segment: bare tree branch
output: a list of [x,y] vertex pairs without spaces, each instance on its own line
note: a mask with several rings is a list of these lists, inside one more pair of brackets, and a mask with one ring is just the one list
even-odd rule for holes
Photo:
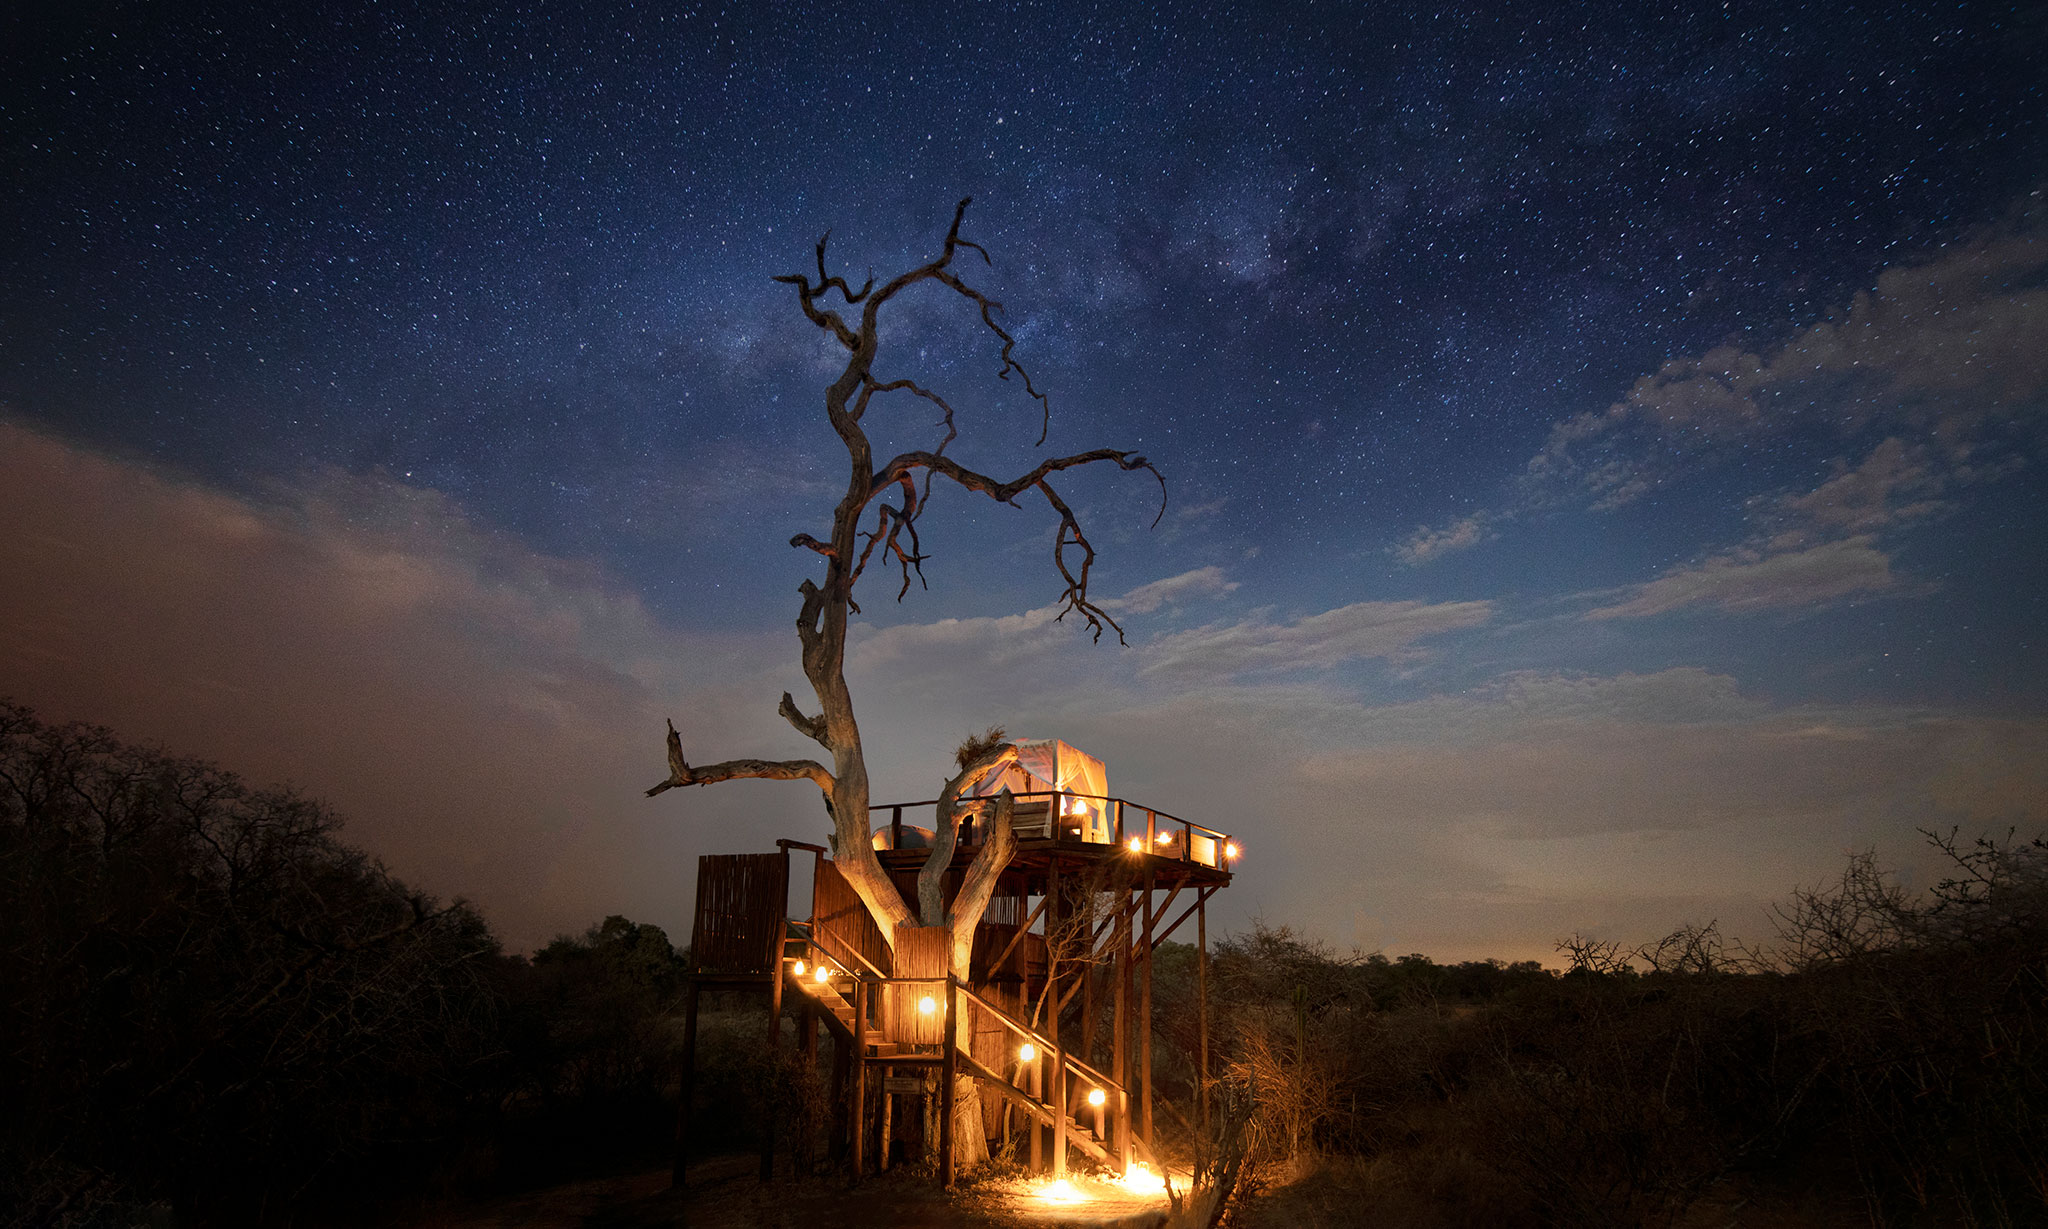
[[670,777],[645,792],[650,797],[677,786],[710,784],[735,779],[812,780],[829,798],[834,784],[833,775],[820,764],[810,760],[768,761],[753,759],[740,759],[694,768],[683,757],[679,735],[671,721],[668,727],[667,743],[670,766]]
[[822,718],[808,716],[799,709],[791,695],[785,691],[782,696],[778,711],[792,726],[807,737],[830,748],[825,735]]
[[959,825],[956,818],[959,797],[1002,766],[1015,761],[1019,752],[1013,743],[1004,742],[988,749],[965,766],[942,787],[935,811],[935,843],[918,875],[917,884],[920,911],[925,925],[936,926],[946,922],[942,893],[944,876],[954,857]]

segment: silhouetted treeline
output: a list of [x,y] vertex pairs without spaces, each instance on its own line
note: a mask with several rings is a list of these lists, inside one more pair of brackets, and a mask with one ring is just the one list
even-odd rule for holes
[[[475,909],[422,896],[337,839],[334,815],[290,790],[256,789],[212,765],[126,744],[96,727],[46,725],[20,707],[0,703],[0,1226],[365,1222],[403,1202],[663,1164],[677,1083],[683,962],[660,929],[613,917],[524,959],[505,955]],[[1867,856],[1853,859],[1837,882],[1793,895],[1766,950],[1729,942],[1709,923],[1636,948],[1575,935],[1558,946],[1566,967],[1339,955],[1284,928],[1259,928],[1217,943],[1210,975],[1214,1099],[1246,1164],[1276,1189],[1243,1209],[1249,1225],[2026,1225],[2048,1220],[2048,846],[1930,836],[1952,873],[1927,894],[1906,893]],[[766,1053],[758,998],[709,995],[699,1036],[700,1148],[745,1145],[771,1112],[808,1140],[825,1114],[818,1071]],[[1204,1145],[1197,1126],[1194,949],[1167,943],[1157,956],[1154,1014],[1161,1142],[1185,1160]]]
[[665,1153],[664,1090],[674,1082],[672,1019],[682,963],[659,929],[610,918],[580,939],[559,939],[529,962],[505,955],[476,909],[420,895],[338,839],[334,814],[292,790],[255,788],[213,765],[123,743],[103,728],[46,725],[20,706],[0,703],[0,1224],[223,1223],[337,1217],[402,1196],[548,1178]]
[[[1779,910],[1781,935],[1764,951],[1726,941],[1710,923],[1634,949],[1574,937],[1559,944],[1569,966],[1561,976],[1528,964],[1436,965],[1424,958],[1341,957],[1282,929],[1261,929],[1219,944],[1213,971],[1224,1094],[1250,1105],[1252,1148],[1270,1180],[1317,1172],[1250,1209],[1254,1225],[2024,1225],[2048,1223],[2048,846],[1930,836],[1953,870],[1930,894],[1913,897],[1861,856],[1835,884],[1800,893]],[[1159,1035],[1171,1070],[1189,1073],[1190,1013],[1166,1011]],[[1187,992],[1191,954],[1162,955],[1163,1002]]]

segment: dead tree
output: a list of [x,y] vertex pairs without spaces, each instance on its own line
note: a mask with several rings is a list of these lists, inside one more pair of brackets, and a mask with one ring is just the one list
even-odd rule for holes
[[[999,379],[1016,378],[1041,410],[1041,445],[1049,412],[1046,399],[1013,356],[1014,338],[997,322],[1002,305],[962,279],[954,264],[963,248],[988,259],[987,251],[959,234],[968,200],[960,201],[938,257],[877,287],[871,277],[857,290],[825,266],[829,233],[816,244],[816,278],[798,272],[774,280],[795,287],[804,316],[847,352],[846,365],[825,391],[825,413],[848,453],[849,480],[824,539],[800,532],[789,541],[823,559],[824,577],[803,580],[797,625],[802,665],[820,711],[809,715],[785,692],[777,710],[796,730],[825,749],[830,761],[739,759],[699,766],[688,763],[672,721],[667,736],[669,775],[647,793],[741,778],[808,780],[820,789],[834,828],[832,843],[837,866],[893,945],[896,926],[945,925],[951,929],[952,973],[965,979],[975,931],[1015,846],[1007,799],[997,802],[991,833],[967,870],[949,913],[944,910],[941,881],[956,852],[955,802],[1017,754],[1005,741],[963,766],[942,790],[935,820],[937,841],[919,878],[919,906],[914,912],[888,878],[873,850],[864,749],[844,671],[849,615],[860,612],[853,588],[876,557],[900,574],[898,600],[924,578],[918,529],[937,477],[1005,504],[1036,491],[1059,519],[1052,560],[1062,582],[1058,619],[1077,614],[1097,641],[1107,629],[1123,640],[1122,628],[1089,594],[1095,552],[1074,512],[1052,485],[1055,475],[1104,461],[1164,482],[1143,455],[1107,448],[1047,459],[1007,482],[965,467],[945,454],[957,434],[954,409],[943,396],[909,378],[877,376],[878,322],[882,309],[913,286],[933,281],[968,302],[1001,345]],[[862,422],[878,394],[904,393],[937,408],[938,445],[877,464]],[[972,1160],[981,1142],[978,1101],[969,1082],[956,1101],[975,1129],[957,1133]],[[853,322],[839,309],[859,308]]]

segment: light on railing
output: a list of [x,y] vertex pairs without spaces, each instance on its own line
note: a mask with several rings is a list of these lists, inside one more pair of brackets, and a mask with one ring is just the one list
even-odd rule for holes
[[1028,1042],[1020,1046],[1018,1053],[1019,1061],[1027,1063],[1034,1061],[1038,1055],[1035,1046]]
[[1234,842],[1225,844],[1225,854],[1227,859],[1234,862],[1238,859],[1240,853],[1239,848]]
[[806,962],[800,959],[794,961],[792,970],[793,974],[800,978],[806,973]]
[[1106,1093],[1101,1087],[1090,1088],[1086,1098],[1089,1105],[1093,1107],[1102,1107],[1106,1100]]
[[937,1003],[934,997],[930,995],[926,995],[920,998],[917,1007],[920,1014],[931,1015],[937,1011]]
[[1166,845],[1171,843],[1174,838],[1173,834],[1169,832],[1161,832],[1157,834],[1156,843],[1160,845]]
[[820,984],[826,984],[829,980],[831,971],[827,966],[821,963],[816,967],[815,974],[815,981]]
[[1130,838],[1127,844],[1131,852],[1142,852],[1144,848],[1143,838],[1134,836]]

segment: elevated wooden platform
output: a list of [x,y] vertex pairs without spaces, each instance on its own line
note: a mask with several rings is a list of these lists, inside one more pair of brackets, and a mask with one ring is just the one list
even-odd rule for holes
[[[1237,849],[1227,834],[1118,799],[1092,799],[1091,828],[1059,823],[1062,800],[1050,797],[1030,813],[977,932],[968,979],[947,975],[944,930],[900,927],[891,945],[820,846],[783,839],[777,853],[701,857],[685,1027],[685,1073],[674,1180],[683,1181],[700,990],[754,986],[769,997],[768,1042],[778,1044],[785,1005],[797,1010],[799,1043],[811,1053],[820,1020],[834,1044],[834,1099],[845,1108],[834,1147],[858,1176],[872,1164],[888,1167],[895,1100],[925,1086],[892,1073],[940,1068],[940,1173],[951,1184],[954,1072],[972,1076],[983,1090],[983,1127],[989,1135],[1012,1133],[1022,1112],[1032,1166],[1064,1174],[1069,1149],[1119,1172],[1137,1155],[1150,1160],[1154,1101],[1151,1016],[1153,954],[1191,917],[1196,920],[1199,1044],[1196,1102],[1187,1116],[1206,1122],[1209,1107],[1206,900],[1231,882]],[[930,802],[877,807],[878,859],[909,903],[931,849],[903,847]],[[813,854],[813,888],[808,917],[788,915],[789,855]],[[981,847],[971,818],[963,824],[944,888],[948,903]],[[773,1130],[764,1144],[762,1177],[773,1173]]]

